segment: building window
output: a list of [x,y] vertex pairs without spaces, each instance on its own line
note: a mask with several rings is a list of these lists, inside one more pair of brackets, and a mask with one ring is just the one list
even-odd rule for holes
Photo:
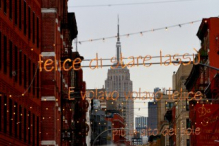
[[22,19],[21,10],[22,12],[21,7],[21,0],[19,0],[19,27],[20,31],[22,28],[22,24],[21,19]]
[[4,12],[6,15],[7,11],[7,0],[4,0]]
[[9,18],[12,19],[12,0],[9,0]]
[[172,108],[174,104],[173,102],[166,102],[166,110],[170,110]]
[[22,85],[22,51],[20,49],[19,54],[19,84]]
[[31,144],[31,112],[29,110],[28,115],[28,143]]
[[18,50],[16,45],[15,47],[14,54],[15,52],[14,56],[15,55],[14,59],[15,69],[14,67],[15,77],[15,82],[17,82],[18,70]]
[[7,38],[8,37],[4,36],[4,72],[6,75],[7,71]]
[[34,11],[32,16],[33,18],[32,17],[33,21],[32,24],[33,22],[33,29],[32,27],[33,33],[32,41],[34,45],[35,43],[35,12]]
[[14,127],[15,137],[17,137],[17,129],[18,122],[17,118],[18,120],[17,107],[17,102],[15,102],[14,107]]
[[8,96],[4,95],[4,133],[7,133],[7,97]]
[[33,113],[33,117],[32,130],[32,145],[35,145],[35,115]]
[[24,22],[24,27],[23,32],[24,30],[24,35],[26,35],[26,22],[27,24],[26,19],[26,1],[24,1],[24,20],[23,24]]
[[37,98],[39,98],[39,69],[37,69]]
[[[28,59],[28,79],[29,77],[28,82],[28,87],[31,83],[31,61],[32,60]],[[29,88],[28,90],[29,94],[31,92],[31,88]]]
[[13,119],[12,114],[13,116],[12,103],[12,99],[9,99],[9,134],[12,135],[12,125]]
[[39,18],[37,16],[37,48],[39,48]]
[[27,120],[26,122],[27,115],[26,112],[27,114],[26,108],[24,108],[24,142],[26,142],[26,131],[27,129],[26,124]]
[[31,36],[31,9],[32,8],[28,7],[28,37],[30,40]]
[[37,146],[39,146],[39,125],[40,127],[39,122],[39,117],[37,115]]
[[[35,94],[35,79],[34,79],[32,84],[33,90],[32,88],[33,94],[34,96]],[[33,77],[35,77],[35,64],[33,62]]]
[[186,121],[186,126],[187,130],[189,128],[191,128],[191,124],[190,119],[187,118]]
[[2,36],[0,31],[0,70],[1,70],[2,62],[2,37],[1,36]]
[[190,146],[190,139],[187,139],[187,146]]
[[189,111],[189,102],[186,98],[186,111]]
[[14,0],[15,4],[15,6],[14,17],[15,25],[17,25],[17,0]]
[[23,77],[24,81],[24,88],[26,88],[26,84],[27,80],[26,82],[27,78],[27,68],[26,59],[26,55],[24,55],[24,79]]
[[13,52],[12,47],[12,43],[13,42],[9,41],[9,62],[10,60],[9,65],[9,75],[11,79],[12,77],[12,73],[13,59],[13,55],[11,54],[13,54],[12,50]]
[[22,113],[22,108],[20,104],[19,109],[19,138],[21,141],[22,137],[22,118],[23,114]]
[[[0,91],[1,96],[0,94],[0,125],[2,125],[2,107],[4,107],[4,105],[2,105],[2,93]],[[0,126],[0,130],[1,132],[1,127],[3,126]]]

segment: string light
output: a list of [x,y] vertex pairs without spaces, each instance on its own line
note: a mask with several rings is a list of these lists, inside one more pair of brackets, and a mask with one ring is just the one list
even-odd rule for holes
[[[200,20],[194,20],[196,21],[186,22],[188,23],[183,23],[175,25],[172,25],[164,27],[152,29],[138,32],[132,33],[130,33],[119,35],[119,37],[123,37],[125,36],[129,37],[131,35],[135,35],[141,33],[139,34],[143,35],[143,33],[154,32],[156,30],[161,30],[165,29],[163,30],[168,30],[168,28],[178,27],[182,27],[182,25],[184,25],[193,24],[202,21]],[[103,37],[95,39],[92,39],[80,41],[77,43],[81,44],[85,42],[89,42],[102,40],[105,41],[106,39],[110,39],[115,38],[114,36],[110,36],[108,37]]]

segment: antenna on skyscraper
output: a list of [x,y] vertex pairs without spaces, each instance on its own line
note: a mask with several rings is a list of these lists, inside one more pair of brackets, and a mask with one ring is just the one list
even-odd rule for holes
[[121,51],[121,45],[120,40],[119,27],[119,14],[118,17],[118,21],[117,30],[118,28],[117,33],[117,41],[116,45],[117,49],[117,62],[119,63]]

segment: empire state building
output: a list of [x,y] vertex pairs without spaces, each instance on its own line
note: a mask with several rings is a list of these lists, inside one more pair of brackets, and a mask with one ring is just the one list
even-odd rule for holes
[[[130,97],[127,101],[124,95],[124,93],[127,94],[130,92],[132,92],[132,82],[130,79],[130,73],[128,68],[122,68],[120,64],[119,66],[114,69],[108,69],[107,79],[105,81],[105,87],[107,92],[111,92],[116,91],[119,93],[119,98],[115,101],[110,101],[107,102],[107,106],[108,110],[119,110],[121,114],[124,119],[127,130],[126,133],[128,139],[131,140],[130,130],[131,131],[132,131],[134,126],[134,104],[133,100],[130,100]],[[119,33],[119,20],[118,23],[118,27],[117,38],[116,49],[117,61],[118,63],[120,59],[121,49],[121,45]]]

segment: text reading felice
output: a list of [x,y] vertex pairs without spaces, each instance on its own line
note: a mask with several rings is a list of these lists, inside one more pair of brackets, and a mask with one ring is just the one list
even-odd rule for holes
[[[56,60],[56,56],[52,59],[44,59],[42,60],[43,55],[39,55],[39,68],[41,72],[43,69],[47,72],[55,71],[60,70],[68,71],[73,70],[78,71],[76,70],[81,70],[82,67],[81,62],[82,62],[81,58],[76,58],[73,60],[69,58],[68,58],[63,61],[60,60]],[[160,54],[159,58],[160,60],[159,64],[161,65],[168,66],[172,64],[175,66],[177,66],[181,64],[183,65],[187,65],[192,64],[196,65],[200,63],[200,55],[198,52],[197,57],[197,59],[195,54],[192,54],[193,58],[189,58],[189,53],[184,53],[183,55],[175,54],[173,55],[169,54],[163,55],[162,51],[160,49]],[[118,61],[116,57],[112,57],[110,60],[113,65],[109,68],[114,69],[120,67],[124,68],[128,67],[129,68],[137,66],[142,65],[145,67],[149,67],[153,64],[150,62],[153,57],[150,55],[134,57],[135,56],[130,56],[126,58],[129,62],[128,63],[124,63],[125,56],[124,58],[121,52],[119,60],[118,58]],[[98,57],[98,54],[96,54],[96,58],[90,60],[89,64],[89,68],[92,70],[100,68],[103,68],[103,59]],[[195,48],[194,50],[197,52]]]

